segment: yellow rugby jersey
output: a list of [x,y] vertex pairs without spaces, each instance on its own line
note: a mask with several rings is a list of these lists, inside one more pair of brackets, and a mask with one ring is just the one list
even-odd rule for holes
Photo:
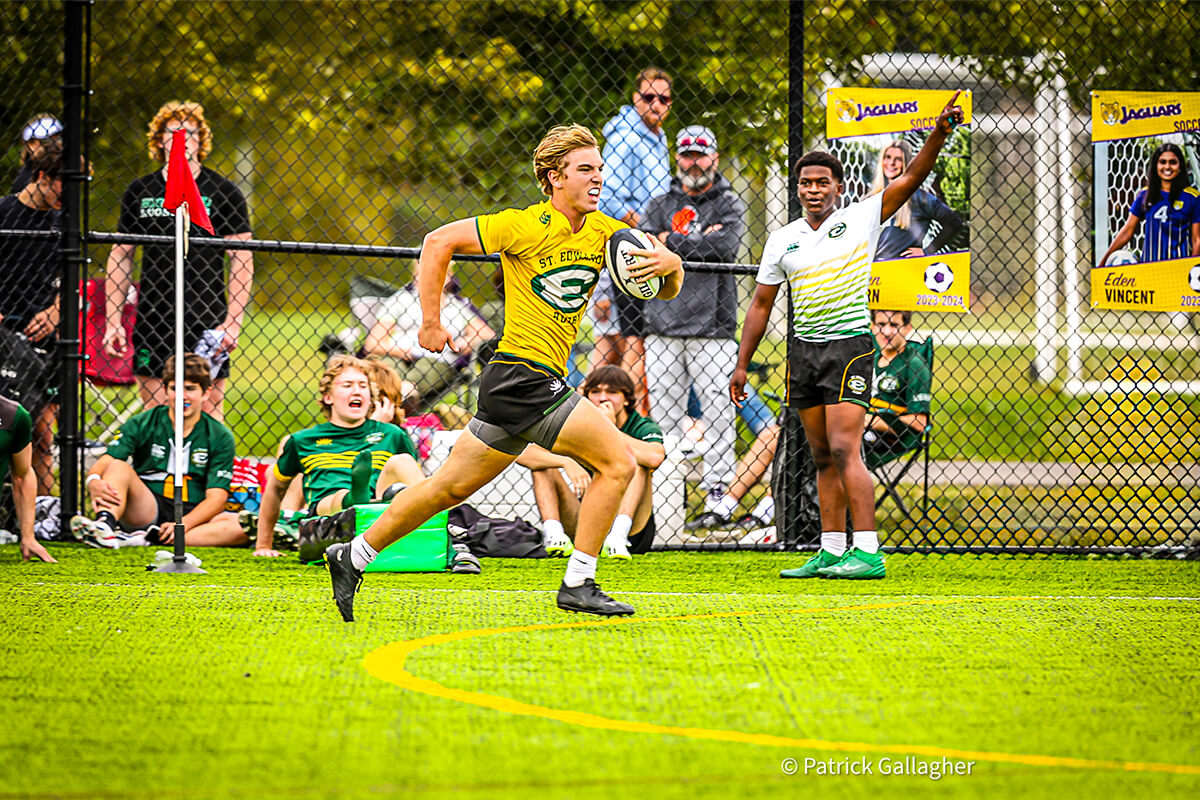
[[610,235],[626,225],[598,211],[588,214],[580,231],[574,234],[566,217],[547,201],[522,209],[509,209],[495,214],[476,216],[476,228],[485,253],[500,253],[505,286],[505,326],[499,350],[544,364],[565,375],[570,350],[575,341],[581,319],[603,266],[604,245]]

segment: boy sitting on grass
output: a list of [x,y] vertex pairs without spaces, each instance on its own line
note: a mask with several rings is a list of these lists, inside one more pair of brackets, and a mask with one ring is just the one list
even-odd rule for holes
[[[632,452],[636,463],[635,472],[622,498],[615,518],[603,544],[602,555],[611,559],[628,560],[635,554],[648,552],[656,531],[652,502],[652,474],[665,458],[662,430],[656,422],[637,413],[634,381],[622,367],[609,365],[595,369],[584,380],[579,391],[613,423]],[[590,481],[590,471],[572,458],[552,453],[531,443],[516,461],[531,470],[535,498],[543,521],[544,547],[549,555],[566,557],[572,554],[580,503]]]
[[186,463],[182,487],[175,487],[175,376],[174,355],[167,360],[163,374],[168,402],[132,417],[122,427],[104,455],[89,470],[85,483],[96,518],[77,515],[71,521],[72,534],[92,546],[113,548],[122,546],[172,543],[175,535],[174,497],[177,490],[181,492],[186,543],[193,546],[241,546],[249,542],[234,513],[225,511],[232,475],[235,446],[232,431],[202,409],[213,384],[209,361],[193,353],[184,355],[183,386],[183,457]]
[[412,485],[424,479],[415,448],[406,432],[395,425],[371,418],[374,401],[371,378],[374,367],[366,361],[347,355],[338,355],[331,359],[319,385],[319,401],[327,422],[295,433],[287,439],[277,462],[269,473],[258,518],[255,555],[273,557],[281,555],[274,547],[275,528],[284,496],[295,476],[303,474],[304,504],[312,516],[330,516],[352,506],[380,499],[389,500],[397,485]]

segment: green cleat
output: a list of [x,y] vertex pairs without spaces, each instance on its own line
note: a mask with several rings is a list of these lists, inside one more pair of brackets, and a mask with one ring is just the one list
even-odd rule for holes
[[818,571],[822,569],[839,563],[845,557],[834,555],[822,548],[802,566],[794,569],[780,571],[780,578],[813,578],[820,577]]
[[880,553],[869,553],[853,547],[839,562],[833,565],[821,568],[817,571],[820,578],[843,579],[881,579],[886,577],[884,559]]

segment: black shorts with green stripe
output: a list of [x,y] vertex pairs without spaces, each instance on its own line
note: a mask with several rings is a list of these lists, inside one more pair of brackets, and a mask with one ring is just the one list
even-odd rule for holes
[[788,407],[799,409],[849,402],[869,408],[872,388],[874,340],[868,333],[851,337],[822,342],[810,342],[794,339],[789,342],[788,367]]
[[[481,373],[478,406],[472,430],[477,435],[481,426],[494,432],[497,427],[508,436],[535,442],[549,449],[573,405],[578,402],[579,396],[556,370],[543,364],[504,352],[497,352]],[[493,442],[495,435],[483,437],[485,444],[509,452],[517,447],[516,442]]]

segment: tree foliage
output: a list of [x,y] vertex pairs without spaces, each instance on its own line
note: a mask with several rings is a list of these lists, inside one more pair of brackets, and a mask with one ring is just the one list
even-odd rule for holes
[[[1030,90],[1061,74],[1081,108],[1091,88],[1182,89],[1197,86],[1198,8],[1184,0],[1045,2],[998,0],[831,0],[801,4],[688,0],[439,0],[435,2],[138,2],[115,0],[91,7],[93,228],[112,229],[120,192],[128,180],[153,168],[145,153],[145,124],[164,100],[189,97],[205,103],[217,135],[211,165],[250,188],[256,231],[261,237],[415,244],[423,232],[449,218],[538,199],[529,164],[531,147],[551,124],[575,121],[598,130],[630,98],[632,76],[646,65],[659,64],[676,78],[668,132],[695,121],[713,127],[746,180],[755,183],[787,153],[789,13],[803,14],[807,129],[821,130],[823,75],[849,86],[865,83],[864,59],[874,53],[930,53],[965,58],[973,68],[954,81],[968,86],[986,76],[1016,90]],[[59,107],[63,7],[57,2],[0,3],[0,87],[0,124],[13,131],[36,106]],[[329,267],[316,259],[299,268],[316,278]],[[15,149],[8,150],[4,164],[15,169]]]

